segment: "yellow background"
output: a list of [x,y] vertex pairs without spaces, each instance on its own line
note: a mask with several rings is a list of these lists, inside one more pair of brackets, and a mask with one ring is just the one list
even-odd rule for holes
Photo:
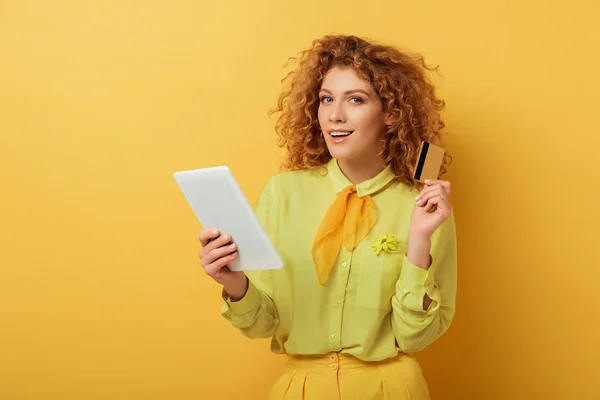
[[176,170],[228,164],[253,205],[265,180],[277,170],[281,155],[267,111],[276,102],[286,59],[308,46],[313,39],[327,33],[352,33],[424,53],[431,64],[440,64],[443,76],[434,79],[448,105],[445,114],[453,163],[450,169],[459,240],[458,314],[447,335],[419,355],[434,399],[598,399],[600,394],[598,211],[598,124],[600,9],[598,1],[575,0],[564,4],[542,1],[384,1],[380,2],[316,1],[32,1],[0,0],[0,399],[264,399],[285,359],[270,354],[267,340],[246,340],[220,317],[220,288],[201,272],[197,256],[199,225],[171,176]]

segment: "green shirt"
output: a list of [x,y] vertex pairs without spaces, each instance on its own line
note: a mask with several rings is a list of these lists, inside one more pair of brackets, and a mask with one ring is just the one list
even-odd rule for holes
[[[350,354],[365,361],[377,361],[395,356],[398,352],[411,353],[423,349],[446,331],[454,315],[457,277],[457,254],[455,225],[453,213],[434,233],[431,239],[432,264],[429,270],[420,269],[406,258],[410,219],[418,190],[397,181],[386,187],[393,175],[390,165],[377,176],[357,185],[357,194],[362,196],[378,191],[372,198],[378,210],[377,223],[366,238],[351,252],[342,245],[326,285],[319,285],[311,256],[312,241],[326,212],[339,192],[352,184],[341,171],[336,160],[332,159],[324,168],[279,173],[270,178],[262,191],[255,209],[257,215],[284,262],[281,270],[246,271],[250,283],[245,297],[237,302],[230,301],[225,293],[222,315],[246,336],[252,338],[272,337],[271,350],[276,353],[311,355],[339,352]],[[396,234],[397,250],[376,252],[370,245],[383,234]],[[423,310],[423,299],[426,293],[432,300],[428,310]]]

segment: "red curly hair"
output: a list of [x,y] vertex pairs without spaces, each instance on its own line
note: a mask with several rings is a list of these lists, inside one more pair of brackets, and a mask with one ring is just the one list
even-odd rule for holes
[[[281,81],[284,87],[276,107],[269,111],[269,115],[280,114],[275,127],[278,137],[278,146],[288,150],[281,166],[281,170],[300,170],[325,165],[331,158],[318,121],[319,93],[325,74],[334,66],[351,67],[358,75],[371,84],[381,101],[384,112],[390,113],[391,121],[387,128],[383,153],[386,163],[391,163],[396,179],[410,186],[423,187],[420,183],[412,178],[420,144],[423,140],[445,148],[442,131],[445,125],[441,119],[440,114],[446,103],[435,96],[435,88],[426,75],[427,71],[438,71],[438,67],[428,67],[425,63],[423,56],[403,52],[393,47],[371,42],[355,36],[337,35],[328,35],[313,41],[311,48],[300,52],[298,56],[290,58],[288,62],[295,60],[299,61],[298,67],[286,75]],[[439,176],[446,172],[452,158],[446,153]]]

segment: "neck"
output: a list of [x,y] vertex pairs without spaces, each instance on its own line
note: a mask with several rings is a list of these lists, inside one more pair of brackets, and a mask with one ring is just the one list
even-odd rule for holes
[[382,159],[378,158],[374,163],[372,160],[367,161],[353,160],[337,160],[340,169],[350,182],[356,185],[373,178],[383,171],[387,167]]

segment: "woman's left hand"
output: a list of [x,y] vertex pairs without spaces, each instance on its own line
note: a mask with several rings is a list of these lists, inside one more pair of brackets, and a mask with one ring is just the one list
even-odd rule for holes
[[412,213],[410,230],[411,228],[411,234],[430,238],[433,233],[451,214],[452,210],[449,198],[451,185],[449,181],[435,180],[430,180],[425,182],[425,186],[418,196]]

